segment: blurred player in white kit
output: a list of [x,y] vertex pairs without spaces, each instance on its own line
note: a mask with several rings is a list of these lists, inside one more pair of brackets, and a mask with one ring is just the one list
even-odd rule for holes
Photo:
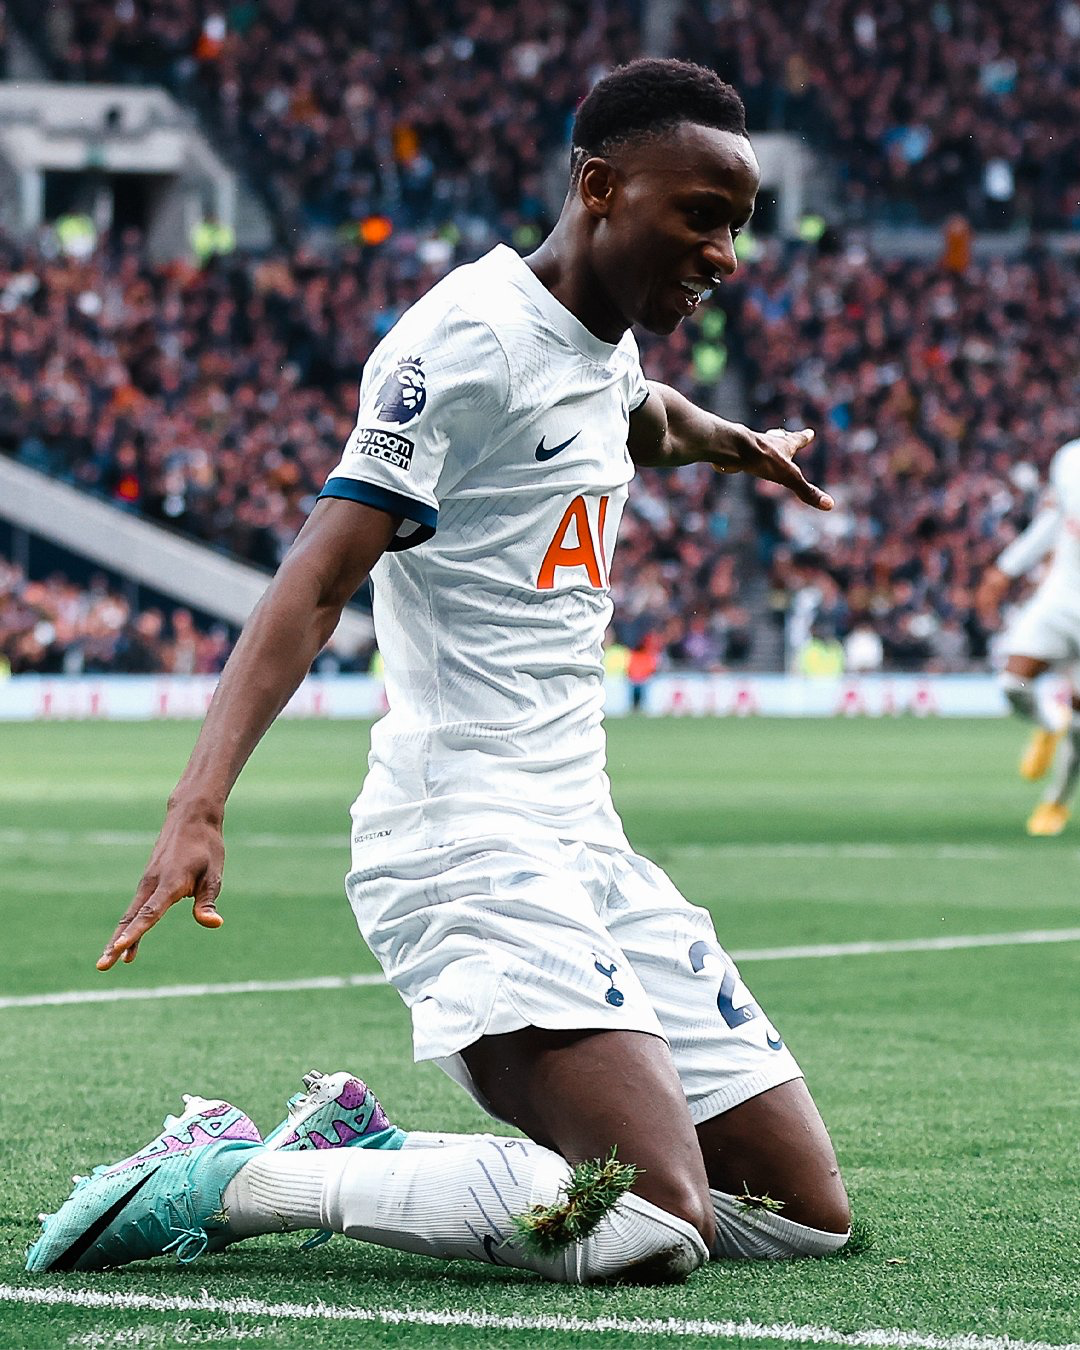
[[[992,622],[1014,581],[1030,572],[1052,554],[1049,566],[1037,589],[1016,614],[1004,635],[1002,647],[1007,660],[1001,677],[1004,692],[1014,712],[1036,725],[1020,762],[1020,773],[1026,780],[1039,780],[1054,766],[1047,789],[1026,824],[1032,836],[1057,836],[1069,820],[1069,803],[1080,775],[1080,616],[1080,438],[1062,445],[1052,460],[1047,490],[1029,527],[1005,549],[983,579],[977,598],[978,610]],[[1048,711],[1036,696],[1035,681],[1049,670],[1068,671],[1071,678],[1071,710]]]
[[[686,901],[659,868],[632,852],[609,796],[603,727],[603,639],[611,614],[607,575],[634,466],[701,462],[779,482],[818,510],[833,504],[791,461],[812,432],[751,432],[644,380],[630,324],[667,335],[736,267],[734,240],[752,212],[760,177],[738,96],[711,72],[682,62],[642,61],[617,70],[598,84],[577,113],[569,190],[555,231],[528,260],[503,247],[450,274],[404,315],[365,366],[357,425],[321,497],[231,657],[139,889],[98,964],[132,960],[143,936],[181,897],[194,896],[196,921],[217,927],[225,799],[248,756],[334,630],[343,605],[372,569],[390,712],[374,730],[368,776],[355,806],[348,893],[361,930],[412,1014],[415,1056],[435,1060],[497,1119],[516,1125],[527,1139],[406,1133],[390,1125],[367,1086],[349,1075],[312,1080],[285,1124],[265,1139],[239,1108],[196,1100],[140,1153],[80,1183],[29,1253],[31,1270],[97,1269],[173,1250],[184,1260],[281,1227],[321,1229],[414,1252],[524,1267],[559,1281],[680,1280],[711,1257],[825,1256],[848,1241],[850,1211],[830,1139],[793,1056],[717,941],[709,914]],[[604,1170],[613,1148],[624,1171]]]

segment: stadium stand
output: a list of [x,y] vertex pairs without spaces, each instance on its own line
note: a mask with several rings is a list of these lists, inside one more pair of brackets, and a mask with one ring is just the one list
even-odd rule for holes
[[941,0],[928,6],[916,0],[892,0],[883,6],[862,0],[823,0],[810,6],[798,0],[724,0],[708,5],[684,0],[674,54],[709,63],[743,92],[751,127],[794,130],[831,152],[843,178],[845,215],[875,216],[901,223],[940,220],[960,210],[982,229],[1024,222],[1039,228],[1064,229],[1080,226],[1080,5],[1074,0],[1034,0],[1019,6],[1003,0]]
[[573,109],[600,73],[639,51],[635,6],[594,6],[577,0],[558,6],[499,6],[476,0],[366,0],[345,5],[329,0],[282,0],[225,7],[188,0],[162,7],[135,0],[55,0],[45,12],[28,0],[14,2],[58,79],[161,84],[203,111],[221,139],[269,186],[283,222],[337,226],[389,213],[398,227],[448,222],[484,237],[542,221],[544,192],[539,181],[552,150],[564,146]]
[[[283,246],[258,255],[208,248],[201,261],[150,262],[136,230],[114,230],[92,250],[69,250],[54,230],[22,243],[0,240],[0,450],[232,556],[272,569],[288,547],[351,427],[357,378],[367,356],[401,311],[446,270],[506,237],[527,251],[547,223],[543,174],[562,164],[572,107],[600,71],[636,51],[643,19],[638,5],[505,8],[468,0],[334,6],[323,0],[218,7],[191,0],[164,9],[136,1],[8,5],[62,78],[162,83],[195,107],[276,204]],[[641,339],[644,368],[706,404],[763,425],[815,425],[820,436],[809,468],[838,493],[839,510],[821,521],[759,486],[742,495],[702,468],[667,477],[641,472],[625,520],[614,578],[617,645],[655,649],[662,664],[706,669],[783,659],[763,616],[786,634],[789,662],[811,641],[846,643],[848,664],[964,669],[984,660],[986,639],[972,607],[972,579],[1031,510],[1036,481],[1054,447],[1075,432],[1078,290],[1076,262],[1031,246],[1017,258],[951,255],[896,260],[840,226],[809,247],[772,243],[670,342]],[[1040,22],[1023,24],[1000,3],[866,6],[852,0],[760,6],[725,0],[682,10],[679,42],[740,84],[756,127],[797,127],[834,155],[846,192],[831,214],[909,220],[963,208],[977,224],[1076,225],[1080,4],[1038,2]],[[1003,157],[1012,176],[1011,196],[986,195],[991,165]],[[748,406],[730,403],[733,370],[743,378]]]
[[[821,429],[812,469],[834,487],[841,509],[820,519],[758,488],[755,497],[759,558],[773,572],[774,608],[818,618],[840,637],[867,621],[882,638],[889,665],[961,668],[983,659],[986,641],[972,607],[972,581],[1001,545],[1003,530],[1030,511],[1032,486],[1058,444],[1073,434],[1080,298],[1077,262],[1036,252],[1018,259],[971,262],[959,273],[942,264],[879,260],[854,244],[837,252],[773,246],[721,294],[731,314],[730,340],[747,374],[756,417],[764,424],[808,424]],[[392,251],[351,250],[327,260],[303,256],[221,260],[203,271],[185,263],[153,268],[129,238],[84,260],[6,250],[0,256],[0,435],[22,460],[249,561],[272,569],[294,536],[350,429],[357,371],[393,315],[437,274]],[[731,496],[711,472],[698,468],[670,478],[643,472],[627,515],[616,574],[617,637],[633,648],[646,632],[661,632],[671,661],[712,667],[747,660],[750,624],[736,574],[745,541],[733,530]],[[710,344],[695,323],[671,343],[643,342],[647,370],[708,401],[710,388],[695,372]],[[808,605],[808,587],[847,597]],[[792,632],[796,647],[804,637],[808,618]]]
[[[378,323],[378,283],[346,257],[331,267],[305,265],[304,258],[222,262],[202,272],[185,263],[155,268],[141,259],[137,238],[125,238],[85,259],[0,247],[0,440],[14,445],[18,459],[270,569],[293,537],[350,428],[357,373],[372,343],[365,326],[346,320],[364,282],[369,303],[356,309]],[[389,303],[398,288],[389,280],[383,294]]]
[[[334,4],[331,0],[288,0],[221,7],[190,0],[163,8],[136,1],[14,2],[60,79],[162,84],[205,111],[222,139],[267,182],[287,221],[339,225],[386,212],[408,226],[453,220],[483,232],[495,225],[505,233],[544,218],[542,176],[551,153],[565,143],[569,116],[598,73],[640,49],[641,22],[637,5],[496,6],[478,1]],[[677,22],[677,54],[710,63],[744,92],[753,129],[792,129],[830,152],[844,177],[845,209],[900,221],[939,220],[959,209],[982,227],[1025,221],[1042,228],[1068,228],[1080,221],[1080,9],[1075,0],[1041,0],[1019,7],[999,1],[944,0],[932,6],[901,0],[882,7],[855,0],[696,3],[686,0]]]
[[[44,252],[0,245],[0,440],[22,462],[268,570],[275,567],[298,530],[351,428],[357,376],[365,358],[398,312],[439,274],[431,268],[416,269],[413,252],[394,242],[387,251],[347,249],[326,260],[304,255],[220,259],[202,271],[187,262],[155,267],[142,258],[135,235],[105,242],[89,259],[66,257],[49,242]],[[695,650],[694,665],[746,660],[748,617],[739,605],[730,509],[715,475],[701,470],[673,481],[645,472],[627,518],[619,632],[633,646],[644,628],[663,623],[675,660]],[[700,398],[709,392],[695,377],[695,363],[721,360],[721,349],[694,325],[674,346],[648,344],[649,366]],[[708,615],[709,640],[684,643],[694,622],[672,616],[669,596],[688,564],[696,602]],[[647,559],[649,582],[630,582]]]
[[174,608],[167,617],[158,607],[134,608],[130,600],[99,576],[85,586],[54,570],[41,580],[30,579],[18,564],[0,555],[0,678],[12,674],[150,673],[213,674],[221,670],[232,646],[229,630],[222,626],[199,628],[188,609]]
[[764,422],[809,425],[820,429],[812,468],[830,484],[838,506],[828,517],[799,511],[763,486],[756,490],[761,558],[772,567],[775,607],[793,615],[792,647],[799,648],[814,623],[840,638],[867,626],[883,640],[885,662],[893,668],[963,669],[985,660],[986,640],[972,603],[977,577],[1031,513],[1038,486],[1056,447],[1076,434],[1080,336],[1080,259],[1032,251],[1017,259],[968,260],[965,266],[874,258],[854,243],[833,253],[802,246],[772,247],[726,292],[757,413]]

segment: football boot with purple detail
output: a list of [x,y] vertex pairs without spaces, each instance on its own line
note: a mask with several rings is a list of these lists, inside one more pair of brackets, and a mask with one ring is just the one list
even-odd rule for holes
[[289,1099],[287,1118],[265,1137],[267,1148],[292,1151],[349,1147],[360,1148],[399,1149],[407,1134],[390,1122],[374,1093],[362,1080],[342,1070],[329,1076],[314,1070],[303,1076],[305,1091]]
[[228,1215],[223,1210],[223,1193],[238,1170],[264,1145],[257,1128],[244,1112],[226,1102],[185,1095],[185,1108],[180,1116],[167,1116],[161,1134],[136,1153],[120,1162],[96,1167],[90,1176],[78,1178],[70,1196],[55,1214],[41,1216],[43,1233],[28,1251],[26,1269],[33,1272],[105,1269],[171,1252],[184,1264],[209,1251],[218,1251],[229,1244]]
[[[290,1151],[347,1148],[401,1149],[407,1133],[392,1125],[373,1091],[359,1078],[343,1070],[328,1076],[316,1070],[303,1075],[305,1091],[288,1099],[288,1117],[266,1136],[265,1145],[272,1150]],[[320,1230],[301,1245],[301,1250],[309,1250],[327,1243],[334,1235],[328,1230]]]

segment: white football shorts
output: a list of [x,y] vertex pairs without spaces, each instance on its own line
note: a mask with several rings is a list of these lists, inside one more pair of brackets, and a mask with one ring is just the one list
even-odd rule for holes
[[1060,593],[1047,593],[1039,590],[1019,610],[1004,635],[1001,649],[1006,656],[1015,655],[1026,656],[1051,663],[1080,662],[1080,611],[1075,600],[1071,603],[1064,602]]
[[709,912],[688,903],[660,868],[632,852],[546,837],[513,838],[484,838],[410,850],[402,841],[375,861],[367,847],[346,880],[347,893],[361,932],[412,1014],[415,1059],[434,1059],[488,1111],[459,1054],[482,1036],[525,1028],[633,1030],[666,1038],[696,1124],[802,1074],[798,1065],[717,941]]

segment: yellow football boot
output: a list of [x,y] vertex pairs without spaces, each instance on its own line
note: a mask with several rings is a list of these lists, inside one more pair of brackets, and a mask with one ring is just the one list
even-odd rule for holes
[[1069,808],[1064,804],[1052,802],[1041,802],[1036,806],[1027,823],[1027,832],[1030,836],[1041,837],[1053,837],[1062,833],[1069,818]]
[[1038,780],[1044,776],[1052,763],[1058,745],[1064,733],[1064,727],[1056,732],[1040,727],[1035,729],[1019,763],[1019,772],[1021,777],[1030,781]]

